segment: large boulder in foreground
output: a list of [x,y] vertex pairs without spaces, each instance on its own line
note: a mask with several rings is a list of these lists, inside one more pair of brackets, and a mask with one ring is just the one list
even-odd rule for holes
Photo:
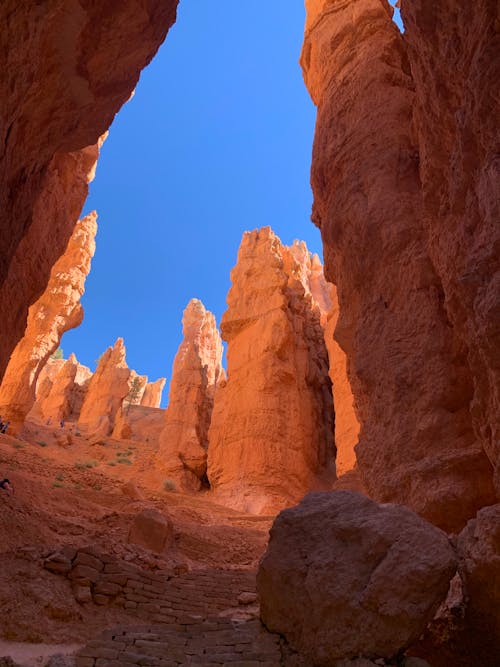
[[380,505],[361,495],[350,491],[309,493],[299,505],[284,511],[277,517],[271,530],[268,549],[261,562],[257,578],[262,620],[269,630],[283,634],[295,650],[305,654],[317,666],[330,665],[336,660],[361,656],[372,658],[393,656],[417,639],[447,593],[449,582],[456,570],[456,557],[445,533],[423,520],[407,508],[396,505]]

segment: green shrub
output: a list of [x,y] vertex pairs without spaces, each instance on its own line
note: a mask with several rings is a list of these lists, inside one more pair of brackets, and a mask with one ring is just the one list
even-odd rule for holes
[[126,458],[119,458],[117,461],[117,463],[129,465],[132,465],[132,461],[130,459]]
[[12,442],[12,447],[18,450],[23,449],[24,449],[24,445],[20,443],[16,442],[14,442],[13,444]]
[[64,479],[64,475],[61,473],[60,473],[56,475],[55,479],[60,482],[62,482]]
[[47,442],[43,441],[37,441],[37,444],[42,447],[46,447],[47,446]]
[[52,484],[53,488],[64,488],[64,485],[59,481],[57,481]]

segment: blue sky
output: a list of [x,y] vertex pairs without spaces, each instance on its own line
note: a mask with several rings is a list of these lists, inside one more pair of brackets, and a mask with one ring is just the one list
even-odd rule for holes
[[181,314],[190,297],[200,298],[220,322],[242,232],[269,224],[286,244],[297,238],[305,240],[312,251],[321,252],[320,234],[309,220],[312,200],[309,178],[315,111],[302,80],[298,62],[303,35],[304,13],[303,0],[271,0],[265,4],[249,0],[180,0],[177,21],[153,62],[142,74],[135,96],[117,115],[101,153],[96,176],[83,212],[99,211],[97,249],[83,299],[85,314],[83,325],[65,335],[61,344],[66,356],[73,351],[81,362],[95,369],[95,360],[119,335],[125,339],[128,365],[153,380],[164,375],[170,381],[173,359],[181,338]]

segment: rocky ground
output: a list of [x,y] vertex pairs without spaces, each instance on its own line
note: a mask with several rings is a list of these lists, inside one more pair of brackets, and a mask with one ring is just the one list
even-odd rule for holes
[[[118,626],[129,631],[145,622],[166,626],[182,624],[183,632],[193,621],[204,622],[209,618],[221,618],[221,623],[250,622],[256,615],[254,578],[258,561],[265,548],[272,518],[250,516],[213,504],[209,493],[189,496],[172,489],[170,484],[151,472],[150,462],[154,452],[148,443],[128,442],[105,439],[93,444],[81,438],[69,425],[64,430],[27,426],[19,438],[0,434],[0,476],[10,478],[16,492],[11,496],[2,492],[0,499],[0,602],[1,634],[0,655],[16,656],[21,664],[44,664],[49,649],[35,645],[60,645],[60,654],[77,645],[83,646],[106,629]],[[88,583],[95,596],[88,601],[79,600],[78,586],[86,580],[47,566],[47,559],[62,558],[61,554],[69,554],[75,564],[75,557],[93,559],[97,553],[102,571],[115,568],[126,589],[122,596],[95,597],[96,586],[109,586],[111,582]],[[163,553],[157,553],[129,541],[130,529],[137,516],[147,509],[154,509],[166,517],[173,530],[172,538]],[[149,580],[152,590],[132,601],[136,588],[146,587]],[[89,656],[79,658],[82,666],[95,664]]]

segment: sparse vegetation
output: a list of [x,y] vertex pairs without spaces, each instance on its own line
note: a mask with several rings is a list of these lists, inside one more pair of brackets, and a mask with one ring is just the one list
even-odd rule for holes
[[60,347],[58,347],[54,353],[51,356],[52,359],[64,359],[64,353],[62,348]]
[[64,479],[64,475],[61,473],[60,473],[56,475],[55,479],[60,482],[62,482]]
[[127,411],[127,415],[131,405],[136,403],[138,401],[143,385],[139,377],[135,377],[132,382],[129,392],[127,396],[124,400],[124,404],[126,401],[128,404]]
[[16,442],[14,442],[13,444],[12,442],[12,447],[18,450],[23,449],[24,449],[24,445],[20,443]]
[[42,447],[46,447],[47,446],[47,442],[43,441],[37,441],[37,444]]
[[176,486],[175,482],[171,479],[166,479],[163,484],[163,487],[165,491],[174,491],[176,490]]
[[112,466],[113,467],[117,465],[117,462],[115,461],[111,461],[107,463],[108,466]]
[[52,485],[53,488],[64,488],[64,484],[59,481],[55,481]]
[[74,467],[81,470],[84,469],[89,469],[98,466],[98,462],[93,460],[88,460],[90,461],[80,462],[75,462]]
[[117,459],[117,463],[129,465],[132,465],[132,461],[128,458],[122,458],[124,457]]

